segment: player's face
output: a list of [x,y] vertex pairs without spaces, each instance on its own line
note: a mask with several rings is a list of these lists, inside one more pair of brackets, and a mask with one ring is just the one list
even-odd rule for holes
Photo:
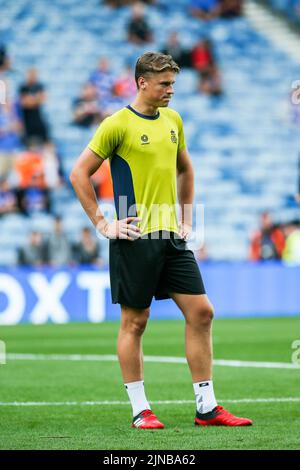
[[150,103],[157,107],[167,107],[174,93],[175,73],[171,71],[167,71],[160,73],[151,75],[145,79],[144,86],[144,98]]

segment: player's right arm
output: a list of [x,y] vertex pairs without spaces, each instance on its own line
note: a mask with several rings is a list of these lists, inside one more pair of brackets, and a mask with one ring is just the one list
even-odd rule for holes
[[140,236],[140,229],[129,222],[141,219],[134,217],[130,217],[120,220],[116,220],[110,223],[106,220],[98,205],[97,198],[92,184],[91,177],[103,163],[104,159],[103,159],[89,148],[87,147],[82,153],[75,164],[70,176],[70,180],[80,202],[88,216],[98,231],[107,238],[112,239],[118,238],[127,239],[132,241]]

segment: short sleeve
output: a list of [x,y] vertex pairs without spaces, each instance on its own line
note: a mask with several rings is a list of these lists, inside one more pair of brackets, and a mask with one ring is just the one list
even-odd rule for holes
[[122,140],[123,135],[123,131],[122,127],[114,118],[114,116],[110,116],[103,121],[98,128],[93,137],[88,145],[88,147],[100,157],[106,159],[113,156],[117,148],[120,144]]
[[178,151],[180,151],[186,148],[186,144],[184,132],[183,123],[181,118],[179,114],[178,115]]

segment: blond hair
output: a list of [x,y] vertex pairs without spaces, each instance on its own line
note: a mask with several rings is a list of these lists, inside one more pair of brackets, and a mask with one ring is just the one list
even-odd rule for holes
[[135,69],[135,81],[139,89],[138,80],[141,76],[145,77],[150,75],[167,71],[172,71],[176,73],[180,73],[180,69],[176,62],[173,60],[172,56],[161,53],[148,52],[139,57],[137,61]]

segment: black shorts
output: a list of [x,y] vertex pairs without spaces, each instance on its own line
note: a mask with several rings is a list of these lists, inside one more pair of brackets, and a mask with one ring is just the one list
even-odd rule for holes
[[170,298],[170,293],[205,294],[205,290],[199,268],[192,251],[188,249],[185,241],[173,233],[168,233],[169,239],[162,238],[162,232],[155,232],[159,239],[155,239],[148,237],[131,241],[120,239],[110,240],[109,252],[110,266],[110,275],[112,302],[135,308],[146,308],[150,306],[153,296],[158,300]]

